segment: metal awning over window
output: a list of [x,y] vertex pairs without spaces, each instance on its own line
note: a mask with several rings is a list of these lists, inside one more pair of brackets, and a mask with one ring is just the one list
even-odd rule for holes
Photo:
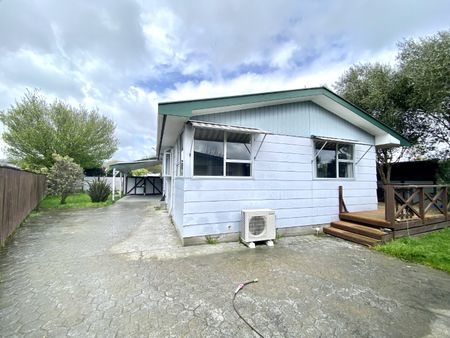
[[193,120],[187,122],[192,125],[194,128],[207,129],[221,131],[236,133],[257,134],[268,134],[268,132],[258,128],[241,127],[237,126],[233,126],[222,124],[208,122],[196,121],[191,121]]
[[327,142],[339,143],[354,144],[364,144],[356,140],[346,139],[336,138],[330,137],[316,136],[314,135],[310,137],[316,140]]
[[325,137],[312,135],[311,138],[315,140],[323,141],[324,143],[320,149],[315,155],[312,161],[310,162],[314,162],[324,148],[327,144],[328,143],[350,144],[370,145],[369,146],[369,147],[360,158],[356,161],[356,165],[360,162],[371,149],[374,145],[357,141],[356,140],[344,139],[335,138],[329,137]]
[[[234,133],[233,140],[236,142],[250,142],[250,134],[264,134],[263,138],[254,157],[255,160],[268,133],[268,132],[258,128],[244,127],[227,125],[215,123],[189,120],[191,121],[186,122],[193,126],[195,130],[195,139],[216,140],[223,140],[223,136],[224,132]],[[192,154],[192,149],[193,143],[192,141],[191,147],[190,154]]]

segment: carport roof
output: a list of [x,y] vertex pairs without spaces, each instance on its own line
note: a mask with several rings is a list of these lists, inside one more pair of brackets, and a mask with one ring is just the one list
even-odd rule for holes
[[151,159],[143,160],[141,160],[129,162],[121,162],[108,165],[110,169],[115,169],[122,172],[128,172],[132,170],[151,167],[151,166],[162,163],[161,162],[161,161],[155,158]]

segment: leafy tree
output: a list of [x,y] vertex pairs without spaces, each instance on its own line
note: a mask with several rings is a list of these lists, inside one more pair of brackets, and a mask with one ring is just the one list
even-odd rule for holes
[[136,169],[131,171],[131,175],[134,176],[147,176],[149,174],[149,170],[144,168],[139,168],[141,169]]
[[440,161],[439,164],[437,172],[437,177],[436,177],[438,184],[449,184],[450,182],[450,160],[443,160],[445,161]]
[[[417,40],[405,40],[399,44],[398,65],[393,66],[378,64],[360,64],[350,67],[335,84],[336,91],[345,98],[359,106],[376,118],[394,128],[413,143],[414,147],[408,151],[409,155],[426,155],[432,157],[439,153],[450,156],[450,32],[441,32],[433,36]],[[377,148],[377,168],[384,184],[389,183],[392,163],[399,161],[405,155],[405,148]]]
[[43,167],[50,168],[54,162],[52,154],[56,153],[73,158],[75,162],[86,168],[98,167],[106,159],[110,158],[117,148],[117,140],[114,136],[115,124],[109,119],[101,115],[95,110],[89,110],[81,106],[77,108],[58,100],[48,103],[43,96],[36,91],[32,92],[28,91],[23,98],[4,112],[0,112],[0,121],[6,126],[2,138],[8,146],[7,151],[12,160],[24,168],[35,170]]
[[407,85],[408,92],[405,98],[404,109],[409,112],[410,117],[407,122],[412,121],[419,121],[415,125],[419,133],[424,135],[420,140],[418,149],[419,155],[429,152],[446,157],[450,156],[450,31],[443,31],[435,35],[417,40],[410,39],[399,43],[400,50],[398,55],[399,67],[398,74]]
[[62,156],[58,154],[53,154],[54,163],[50,169],[48,175],[48,190],[51,195],[60,196],[60,203],[64,204],[67,197],[72,193],[73,193],[77,185],[77,184],[81,184],[84,176],[82,168],[77,164],[73,160],[73,159],[67,156]]
[[158,174],[162,173],[162,165],[160,164],[156,164],[148,168],[149,172],[151,173]]
[[[401,86],[393,68],[387,65],[377,63],[375,64],[360,64],[350,67],[335,84],[335,88],[340,95],[363,109],[376,118],[390,126],[406,136],[410,131],[405,124],[405,114],[399,106],[403,99],[402,91],[397,90]],[[377,170],[384,184],[386,184],[390,182],[392,164],[400,160],[404,153],[404,148],[399,151],[393,148],[377,148]]]

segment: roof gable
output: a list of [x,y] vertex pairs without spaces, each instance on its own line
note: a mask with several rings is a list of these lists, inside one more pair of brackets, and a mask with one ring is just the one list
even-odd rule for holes
[[305,101],[311,101],[373,135],[378,139],[377,145],[398,145],[409,146],[410,142],[405,138],[387,125],[376,119],[363,110],[328,89],[324,87],[302,89],[232,96],[183,101],[158,103],[159,114],[163,119],[159,118],[158,128],[159,142],[161,142],[164,131],[162,127],[165,123],[167,117],[172,117],[179,121],[184,120],[186,121],[192,117],[197,115],[212,114],[280,104]]
[[345,139],[350,139],[369,144],[374,144],[375,140],[374,136],[344,119],[309,100],[308,101],[278,104],[255,108],[202,115],[191,116],[190,120],[204,121],[242,127],[260,128],[274,134],[302,137],[311,137],[311,135],[319,135]]

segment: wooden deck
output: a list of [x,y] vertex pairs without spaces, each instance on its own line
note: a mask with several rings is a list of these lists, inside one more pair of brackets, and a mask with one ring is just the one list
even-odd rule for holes
[[378,210],[353,212],[349,211],[345,204],[342,187],[339,187],[339,221],[330,223],[330,227],[324,228],[324,232],[328,234],[365,245],[371,246],[397,238],[419,234],[444,228],[449,226],[450,206],[449,199],[450,186],[411,186],[402,185],[385,187],[387,205],[380,204]]
[[376,210],[369,211],[353,212],[340,212],[339,216],[341,220],[354,221],[354,222],[376,227],[390,228],[391,224],[385,219],[385,211],[384,207],[380,207]]

